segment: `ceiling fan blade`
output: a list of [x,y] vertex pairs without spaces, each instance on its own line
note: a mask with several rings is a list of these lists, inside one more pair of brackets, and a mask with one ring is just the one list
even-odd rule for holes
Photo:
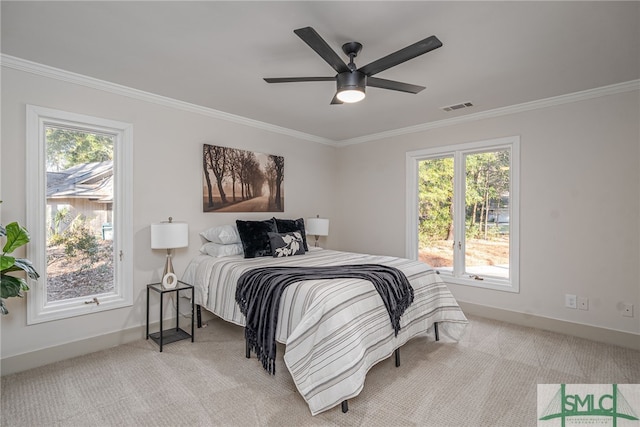
[[374,75],[380,72],[397,65],[438,48],[442,46],[442,42],[435,36],[431,36],[415,43],[359,68],[358,70],[368,76]]
[[334,50],[330,47],[312,27],[304,27],[293,31],[297,35],[306,43],[331,66],[336,72],[341,73],[350,70],[347,66]]
[[284,77],[282,78],[263,78],[268,83],[278,83],[299,82],[303,82],[324,81],[331,81],[335,82],[337,78],[333,77]]
[[425,89],[425,87],[391,80],[383,79],[375,77],[367,77],[367,86],[375,87],[380,88],[398,91],[416,94]]
[[337,98],[337,92],[336,94],[333,98],[330,104],[333,105],[339,105],[344,103]]

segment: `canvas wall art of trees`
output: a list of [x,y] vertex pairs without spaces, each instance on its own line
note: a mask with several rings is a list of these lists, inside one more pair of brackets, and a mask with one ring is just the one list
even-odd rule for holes
[[203,212],[284,212],[284,192],[283,188],[284,174],[284,157],[219,146],[203,144]]

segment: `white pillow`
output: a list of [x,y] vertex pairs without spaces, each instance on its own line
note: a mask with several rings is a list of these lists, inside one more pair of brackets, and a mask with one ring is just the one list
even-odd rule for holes
[[240,243],[241,241],[236,225],[223,225],[211,228],[200,233],[200,235],[210,242],[221,244],[233,244]]
[[241,243],[227,244],[222,244],[211,242],[205,244],[200,248],[200,252],[214,257],[222,257],[243,254],[243,247]]

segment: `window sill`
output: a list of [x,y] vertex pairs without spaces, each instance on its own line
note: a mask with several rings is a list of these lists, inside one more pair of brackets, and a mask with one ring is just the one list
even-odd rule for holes
[[482,280],[470,277],[456,277],[451,272],[444,270],[436,269],[444,282],[450,284],[460,285],[501,291],[515,293],[519,293],[519,288],[517,283],[513,283],[509,280],[492,277],[482,276]]
[[131,306],[133,305],[132,299],[115,295],[106,297],[98,295],[100,304],[90,303],[85,303],[85,300],[91,301],[91,297],[84,298],[80,298],[51,303],[40,309],[37,316],[28,316],[27,324],[30,325],[69,318],[79,316]]

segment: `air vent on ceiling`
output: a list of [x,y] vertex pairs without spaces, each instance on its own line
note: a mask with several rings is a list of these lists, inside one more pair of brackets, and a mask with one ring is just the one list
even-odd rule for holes
[[441,108],[443,111],[448,112],[458,110],[460,109],[472,107],[474,105],[470,102],[463,102],[465,103],[461,103],[453,105],[442,107]]

